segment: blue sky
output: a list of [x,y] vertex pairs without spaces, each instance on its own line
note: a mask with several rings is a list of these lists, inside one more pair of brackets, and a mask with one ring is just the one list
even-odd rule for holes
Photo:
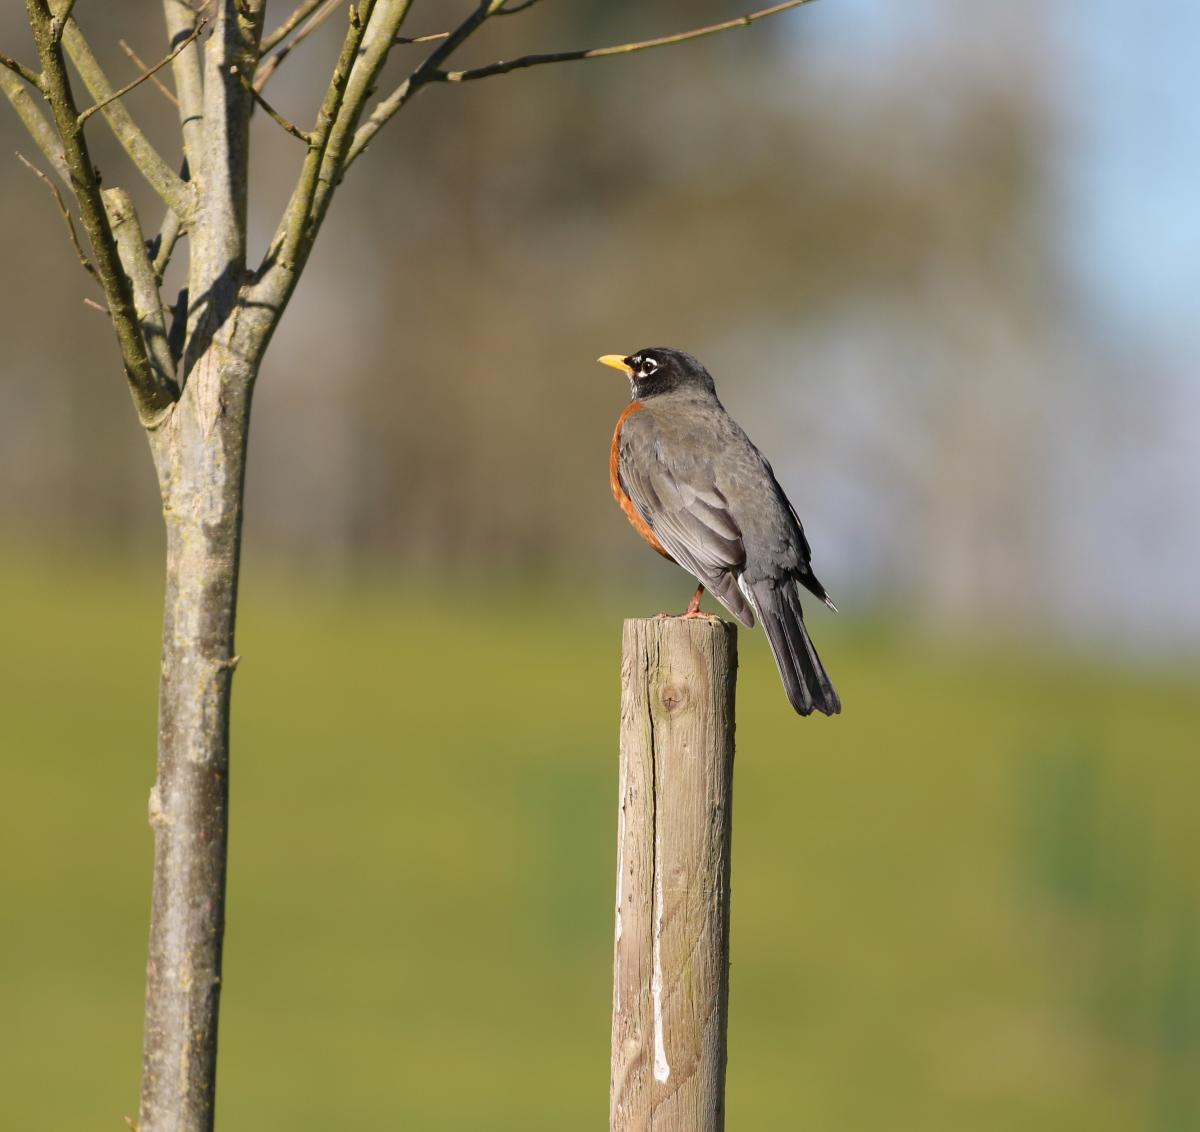
[[868,91],[878,76],[919,71],[953,84],[956,69],[986,71],[989,82],[1033,82],[1048,115],[1045,203],[1074,302],[1062,321],[1063,334],[1087,338],[1079,357],[1085,364],[1055,419],[1059,466],[1054,531],[1060,539],[1046,566],[1061,576],[1066,620],[1089,631],[1135,633],[1159,643],[1200,641],[1200,595],[1194,580],[1200,565],[1200,289],[1200,0],[1159,0],[1138,4],[1108,0],[1011,0],[1001,8],[967,4],[959,0],[824,0],[786,19],[802,47],[797,65]]
[[1065,65],[1060,80],[1062,101],[1076,128],[1061,172],[1070,191],[1070,207],[1065,213],[1067,250],[1101,315],[1109,312],[1150,347],[1158,342],[1168,351],[1195,348],[1200,332],[1200,6],[1195,0],[1160,0],[1151,4],[1066,0],[1052,8]]
[[[820,48],[804,51],[802,66],[852,74],[856,85],[870,82],[871,73],[908,65],[933,53],[1023,52],[1044,60],[1048,73],[1040,77],[1055,104],[1063,147],[1054,186],[1063,251],[1093,317],[1171,350],[1195,345],[1200,312],[1200,1],[1158,0],[1133,5],[1124,0],[1017,0],[1001,10],[942,0],[823,0],[785,19],[802,44]],[[1014,81],[1020,81],[1021,60],[1014,60]],[[1003,34],[989,40],[989,28],[1003,29]]]

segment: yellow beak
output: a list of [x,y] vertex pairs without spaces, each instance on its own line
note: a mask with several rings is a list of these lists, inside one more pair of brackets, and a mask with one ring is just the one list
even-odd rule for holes
[[622,356],[614,354],[609,354],[598,357],[597,361],[602,364],[621,371],[627,376],[632,376],[633,371],[625,362]]

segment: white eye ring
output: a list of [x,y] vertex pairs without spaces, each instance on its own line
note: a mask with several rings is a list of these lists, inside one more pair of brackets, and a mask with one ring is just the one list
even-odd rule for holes
[[643,359],[641,366],[641,372],[644,377],[656,371],[660,364],[653,358],[648,357]]

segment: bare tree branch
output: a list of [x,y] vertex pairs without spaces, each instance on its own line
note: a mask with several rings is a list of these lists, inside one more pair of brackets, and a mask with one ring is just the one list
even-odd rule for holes
[[143,176],[165,202],[187,220],[194,206],[192,189],[184,183],[150,143],[120,101],[109,100],[114,90],[74,19],[66,21],[62,41],[93,98],[105,103],[102,113],[117,139]]
[[16,60],[0,52],[0,64],[8,69],[38,90],[42,90],[42,84],[40,76],[27,68]]
[[260,45],[260,55],[264,55],[281,42],[306,18],[327,0],[303,0],[291,14],[288,18],[273,31],[262,38]]
[[[461,41],[454,41],[458,32],[450,33],[441,47],[435,51],[389,96],[378,104],[358,131],[346,161],[347,168],[362,153],[378,131],[428,82],[461,82],[539,65],[620,55],[681,43],[741,27],[812,1],[808,0],[787,0],[731,20],[663,37],[599,48],[524,56],[482,67],[459,71],[440,70],[441,63]],[[512,14],[523,9],[523,5],[509,9],[499,9],[489,14]]]
[[61,141],[52,125],[48,122],[41,108],[30,95],[27,86],[9,71],[0,70],[0,86],[32,138],[64,184],[70,185],[70,177]]
[[276,123],[287,132],[307,144],[311,143],[311,135],[301,130],[278,112],[259,91],[255,89],[254,85],[235,65],[230,68],[231,73],[235,74],[249,94]]
[[96,269],[102,285],[119,342],[127,376],[140,418],[146,428],[156,427],[169,412],[179,393],[173,382],[164,382],[152,367],[135,310],[130,282],[122,266],[82,127],[78,121],[78,111],[70,85],[60,43],[55,38],[48,0],[26,0],[27,10],[41,62],[45,93],[59,134],[72,185],[92,249]]
[[312,15],[291,41],[271,57],[260,62],[255,74],[254,85],[256,90],[261,91],[278,68],[294,49],[298,46],[335,12],[341,6],[342,0],[321,0],[322,5]]
[[[281,312],[294,287],[298,273],[311,250],[334,193],[343,176],[358,121],[411,5],[411,0],[364,0],[362,13],[351,7],[351,25],[313,133],[305,166],[269,248],[251,295],[254,302]],[[498,0],[484,0],[467,21],[471,30],[479,26]]]
[[786,0],[781,3],[726,21],[667,36],[598,48],[553,53],[531,54],[485,66],[458,71],[439,71],[433,77],[436,81],[455,82],[470,81],[534,66],[623,55],[641,51],[685,42],[746,26],[789,9],[808,3],[813,0]]
[[128,94],[143,82],[153,77],[156,72],[168,64],[198,36],[207,22],[207,18],[201,18],[190,34],[164,58],[129,83],[110,94],[82,112],[78,118],[81,125],[93,114]]
[[146,71],[151,82],[162,95],[174,106],[178,109],[179,101],[174,94],[153,72],[138,55],[128,42],[122,38],[117,42],[129,59],[142,71]]
[[52,194],[67,229],[69,238],[82,266],[90,276],[98,281],[98,275],[95,267],[88,258],[81,244],[70,212],[58,188],[50,178],[17,151],[16,156],[46,187]]
[[350,7],[348,30],[313,130],[310,135],[309,149],[297,183],[268,252],[268,258],[274,267],[289,273],[310,226],[310,214],[326,149],[340,112],[353,67],[374,11],[375,0],[364,0],[358,8]]
[[[184,154],[190,169],[198,168],[203,118],[203,78],[200,46],[197,42],[193,49],[180,53],[171,63],[175,89],[178,98]],[[190,36],[198,21],[198,13],[187,0],[163,0],[165,24],[169,42],[173,45]]]
[[132,284],[135,307],[150,361],[161,385],[175,384],[175,365],[169,349],[159,283],[148,255],[142,231],[131,199],[126,189],[104,189],[102,193],[123,266]]
[[389,98],[381,102],[357,130],[346,156],[345,165],[347,169],[364,150],[381,127],[428,82],[434,79],[442,63],[492,15],[501,8],[502,0],[485,0],[456,28],[446,35],[442,43],[427,56]]

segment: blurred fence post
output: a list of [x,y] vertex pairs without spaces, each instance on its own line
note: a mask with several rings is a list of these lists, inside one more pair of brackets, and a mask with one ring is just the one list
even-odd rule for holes
[[712,618],[657,618],[625,621],[623,643],[610,1116],[610,1132],[719,1132],[723,1129],[728,1005],[730,865],[736,647],[736,627]]

